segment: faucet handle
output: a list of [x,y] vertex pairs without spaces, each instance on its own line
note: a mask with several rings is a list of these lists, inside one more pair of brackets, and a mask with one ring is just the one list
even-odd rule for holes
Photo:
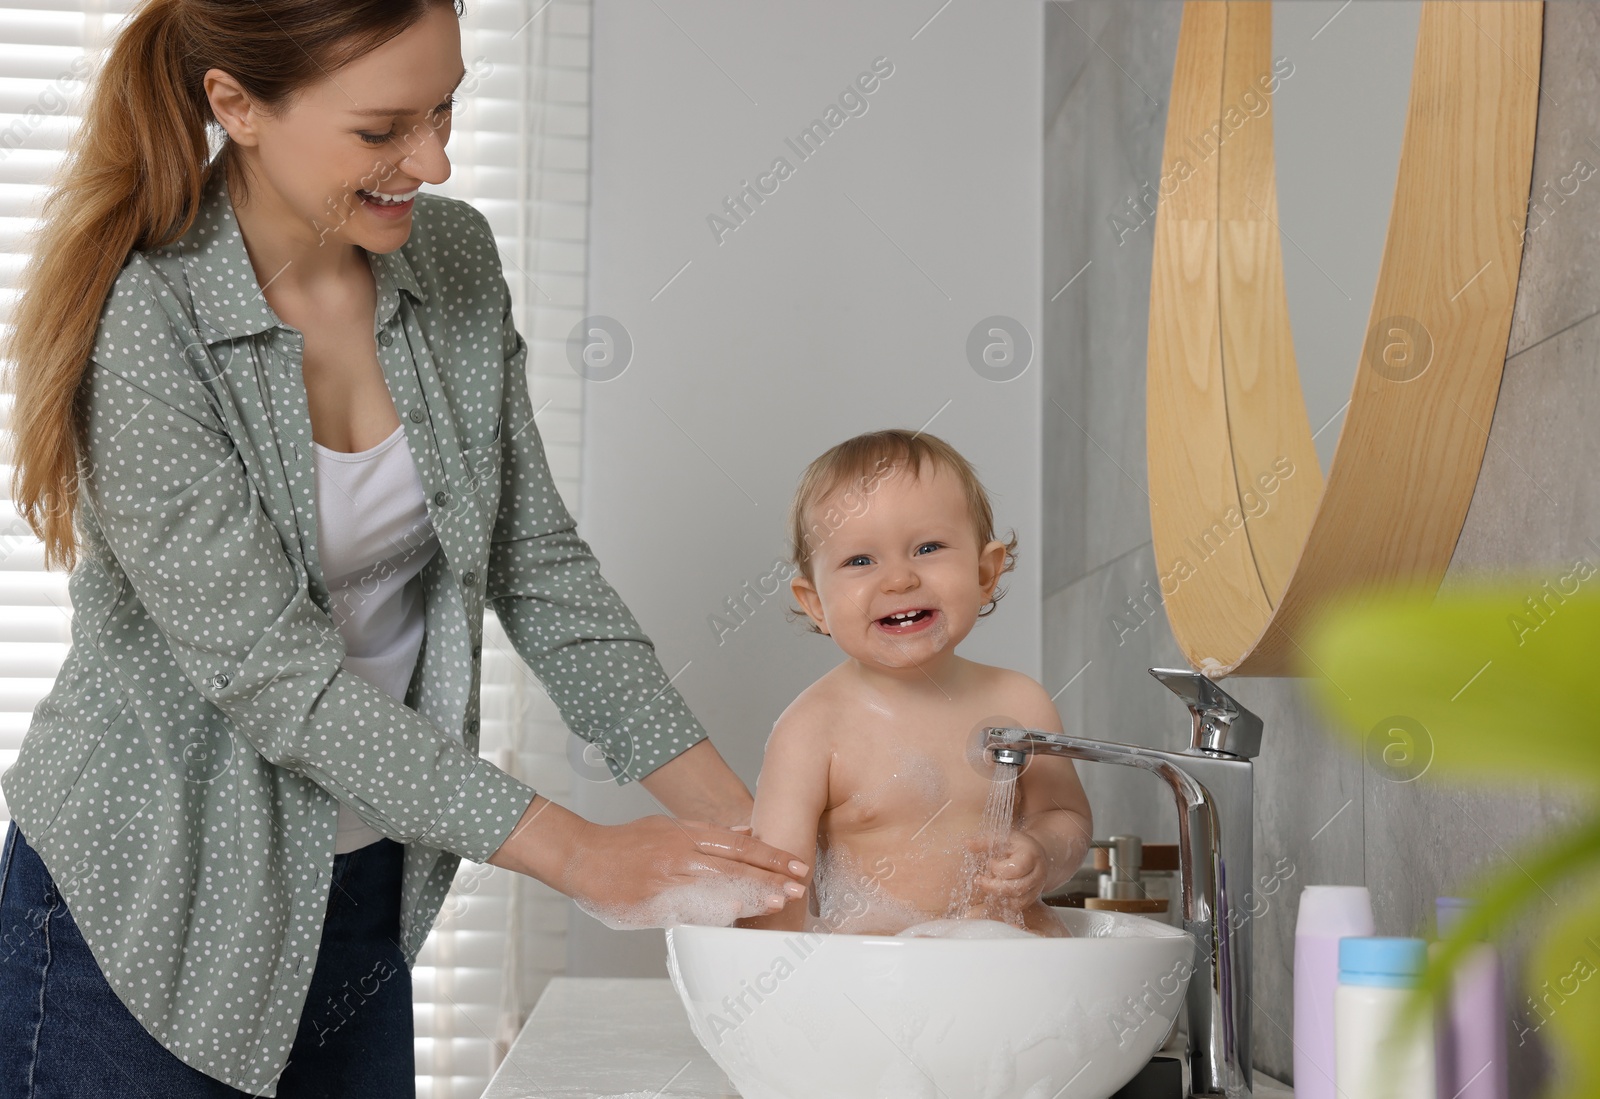
[[1260,718],[1235,700],[1211,679],[1193,670],[1150,668],[1149,673],[1183,700],[1191,713],[1192,723],[1191,748],[1241,758],[1252,758],[1259,754],[1263,724]]

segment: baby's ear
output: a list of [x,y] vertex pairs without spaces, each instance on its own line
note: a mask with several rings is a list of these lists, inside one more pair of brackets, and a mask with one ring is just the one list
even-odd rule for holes
[[997,540],[990,540],[979,552],[979,582],[987,594],[992,596],[994,588],[1002,574],[1007,550],[1006,544]]
[[827,633],[820,597],[813,582],[801,572],[791,579],[790,584],[792,593],[810,619],[822,633]]

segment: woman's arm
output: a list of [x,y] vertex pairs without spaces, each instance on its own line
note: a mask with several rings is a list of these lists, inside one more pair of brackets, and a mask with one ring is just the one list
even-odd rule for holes
[[753,799],[743,782],[718,753],[709,739],[703,739],[641,779],[641,783],[668,812],[679,817],[708,821],[729,828],[748,826],[752,823]]

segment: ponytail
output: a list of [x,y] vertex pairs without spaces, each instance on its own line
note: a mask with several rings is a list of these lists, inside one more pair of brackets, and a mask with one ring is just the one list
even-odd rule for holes
[[157,246],[180,237],[196,216],[208,149],[204,113],[177,80],[185,50],[180,0],[154,0],[142,7],[121,32],[88,92],[83,117],[46,201],[32,256],[21,277],[21,294],[9,337],[0,353],[11,364],[4,386],[14,394],[10,426],[13,439],[12,498],[19,513],[45,545],[45,565],[75,566],[77,551],[73,522],[78,496],[78,462],[84,422],[79,394],[106,297],[132,249]]
[[[243,203],[246,183],[237,148],[216,123],[203,84],[211,67],[230,73],[263,108],[282,106],[298,90],[393,37],[418,20],[433,0],[339,0],[251,0],[144,0],[121,30],[87,91],[81,121],[43,205],[42,223],[32,239],[32,256],[23,271],[12,330],[0,346],[0,356],[9,364],[0,386],[14,394],[9,426],[13,443],[11,496],[20,515],[44,544],[45,567],[75,568],[78,550],[74,525],[86,424],[81,392],[105,302],[131,251],[158,248],[180,239],[193,224],[212,172],[227,171],[232,195]],[[221,152],[211,157],[208,126],[221,136]]]

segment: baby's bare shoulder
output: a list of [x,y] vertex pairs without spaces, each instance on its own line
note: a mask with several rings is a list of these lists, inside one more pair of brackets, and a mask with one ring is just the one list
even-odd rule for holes
[[1053,701],[1044,687],[1025,673],[1002,667],[978,664],[976,668],[986,698],[996,711],[1013,717],[1025,727],[1050,731],[1051,727],[1059,723],[1059,717]]
[[769,741],[769,748],[776,742],[786,742],[792,745],[822,746],[829,730],[836,726],[835,719],[845,704],[844,692],[834,672],[829,672],[801,692],[781,713],[775,723]]

